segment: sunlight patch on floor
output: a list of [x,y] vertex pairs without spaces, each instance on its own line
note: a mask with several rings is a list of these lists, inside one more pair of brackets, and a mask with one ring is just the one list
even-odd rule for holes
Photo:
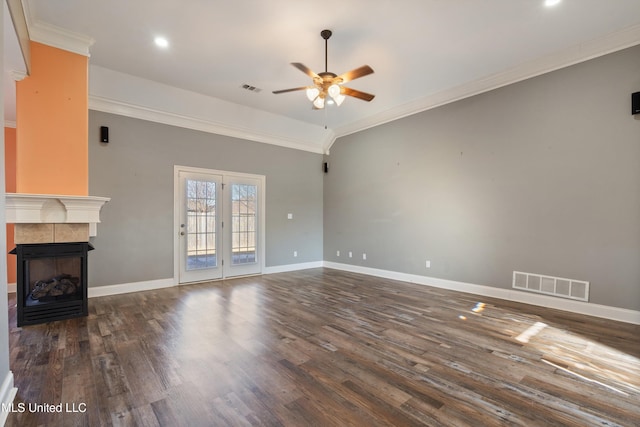
[[515,313],[508,309],[504,310],[478,301],[470,310],[468,314],[459,314],[458,319],[466,321],[476,316],[496,320],[495,326],[511,336],[521,345],[536,349],[540,354],[540,361],[557,369],[557,373],[563,373],[580,380],[595,384],[605,389],[626,397],[640,392],[640,358],[576,333],[549,325],[537,316],[529,316],[525,313]]
[[544,329],[547,325],[541,322],[537,322],[526,330],[522,333],[516,337],[516,340],[523,343],[528,343],[531,338],[535,336]]
[[625,396],[629,396],[629,394],[623,391],[599,381],[586,377],[573,371],[569,369],[556,364],[547,360],[543,358],[542,362],[552,366],[557,369],[591,383],[597,384],[610,390],[618,393]]

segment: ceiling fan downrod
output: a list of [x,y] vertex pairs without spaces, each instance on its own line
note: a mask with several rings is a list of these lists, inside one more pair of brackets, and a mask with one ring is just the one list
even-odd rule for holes
[[321,36],[325,41],[325,73],[329,72],[328,71],[328,40],[331,36],[333,31],[326,29],[322,31],[321,32]]

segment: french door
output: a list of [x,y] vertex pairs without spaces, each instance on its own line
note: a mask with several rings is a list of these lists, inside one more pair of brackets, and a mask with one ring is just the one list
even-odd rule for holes
[[176,262],[179,273],[178,282],[183,283],[211,280],[243,275],[260,274],[264,265],[263,256],[263,189],[265,177],[182,167],[176,167],[176,227],[177,231]]

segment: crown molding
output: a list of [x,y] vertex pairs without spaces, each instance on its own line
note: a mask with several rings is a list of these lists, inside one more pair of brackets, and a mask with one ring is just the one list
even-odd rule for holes
[[15,82],[22,81],[27,75],[27,73],[25,71],[17,70],[11,70],[10,69],[9,74],[12,80],[17,81]]
[[77,33],[34,19],[31,12],[30,3],[34,0],[22,0],[23,7],[28,29],[30,40],[74,53],[89,57],[90,53],[89,49],[95,43],[95,39],[85,35]]
[[49,24],[38,22],[29,27],[31,40],[43,44],[85,56],[90,57],[89,49],[96,41],[92,38],[77,34]]
[[11,18],[26,70],[27,74],[31,71],[30,47],[29,42],[30,38],[27,20],[22,0],[8,0],[6,2]]
[[298,150],[321,154],[323,153],[322,145],[317,145],[303,142],[281,135],[275,135],[257,131],[254,129],[231,126],[221,123],[168,112],[98,96],[89,95],[89,109],[109,113],[190,129],[253,141],[265,143]]
[[636,25],[623,30],[555,53],[542,58],[527,62],[502,72],[498,73],[425,97],[416,100],[356,122],[335,129],[335,139],[329,142],[325,149],[327,154],[336,139],[415,114],[515,83],[583,62],[640,44],[640,25]]

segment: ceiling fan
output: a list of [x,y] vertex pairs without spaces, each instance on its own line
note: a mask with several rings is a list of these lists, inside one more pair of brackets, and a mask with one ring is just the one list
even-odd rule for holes
[[369,66],[365,65],[340,75],[337,75],[327,70],[327,54],[328,40],[333,33],[329,30],[325,29],[320,34],[325,41],[325,71],[320,73],[316,73],[301,63],[293,63],[291,64],[309,76],[313,79],[313,85],[274,91],[272,93],[277,94],[302,90],[306,91],[307,98],[312,101],[314,109],[323,109],[326,104],[334,102],[338,106],[342,104],[346,96],[354,97],[369,102],[376,96],[374,95],[343,86],[343,84],[356,79],[374,73],[373,69]]

